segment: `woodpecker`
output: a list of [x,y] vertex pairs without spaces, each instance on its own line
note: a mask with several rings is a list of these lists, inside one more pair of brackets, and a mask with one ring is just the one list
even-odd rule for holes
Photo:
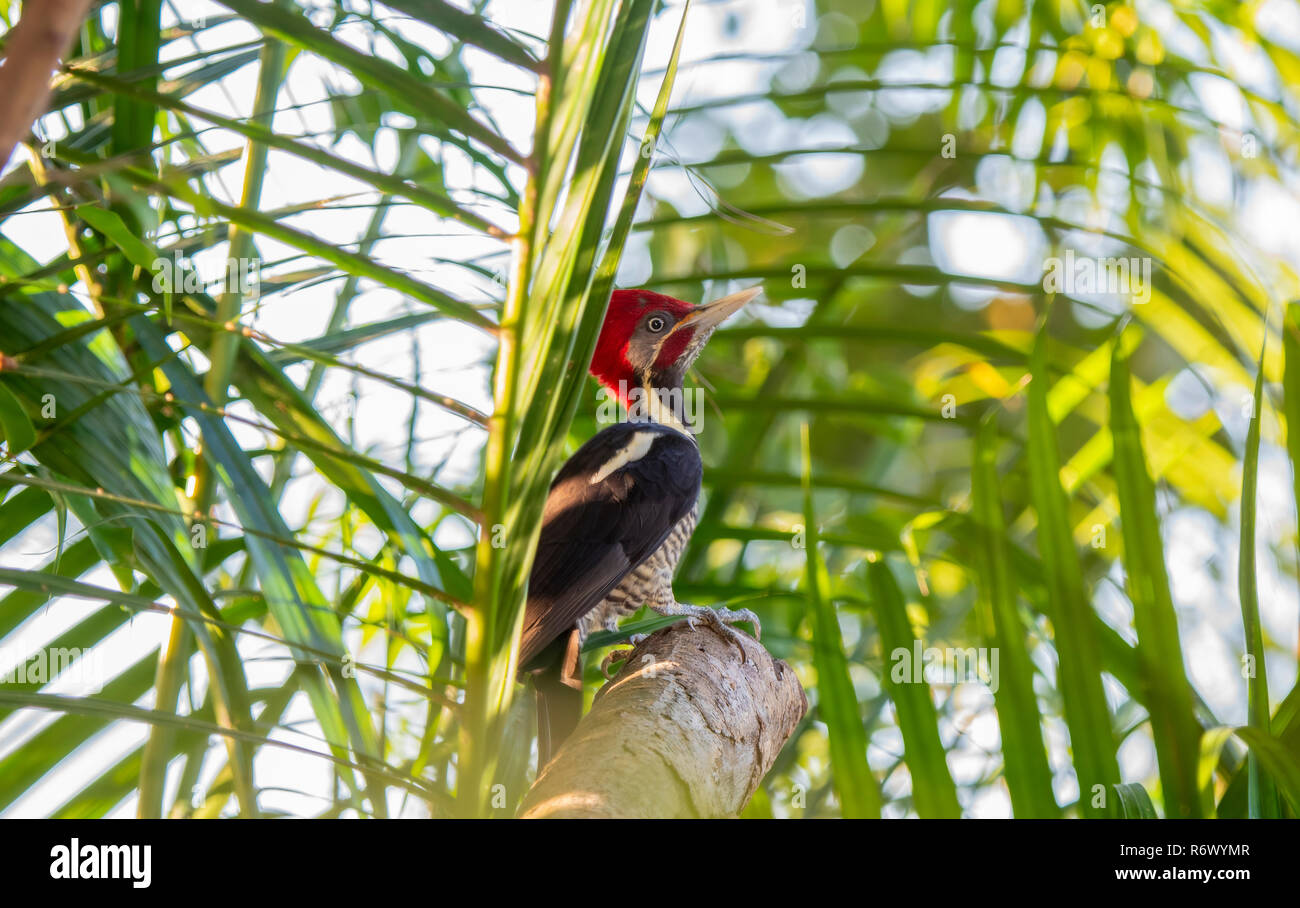
[[696,524],[703,467],[699,447],[682,414],[683,378],[716,327],[758,294],[757,287],[699,306],[647,290],[614,290],[591,363],[591,373],[623,404],[629,420],[606,428],[585,443],[561,468],[550,488],[531,574],[518,660],[521,673],[531,673],[537,694],[539,771],[578,722],[582,707],[581,645],[593,629],[616,630],[619,620],[646,605],[662,615],[685,616],[688,622],[707,621],[727,634],[738,635],[730,623],[747,622],[761,635],[758,619],[750,610],[713,609],[678,603],[671,587],[676,566]]

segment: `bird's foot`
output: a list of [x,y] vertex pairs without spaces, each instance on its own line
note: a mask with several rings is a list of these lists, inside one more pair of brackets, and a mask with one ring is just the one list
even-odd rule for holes
[[601,671],[606,680],[612,680],[616,673],[612,670],[612,666],[621,662],[625,662],[635,648],[649,636],[645,634],[633,634],[628,638],[629,648],[612,649],[603,659],[600,666]]
[[616,673],[612,668],[613,665],[620,663],[625,663],[632,650],[620,648],[611,650],[602,660],[600,668],[603,677],[607,680],[612,680]]
[[750,623],[754,629],[754,639],[761,640],[761,624],[755,613],[748,609],[734,610],[723,608],[716,609],[678,603],[662,606],[651,606],[654,611],[664,616],[685,616],[688,626],[694,629],[699,621],[707,622],[732,641],[740,650],[743,662],[747,659],[742,633],[730,625],[737,623]]

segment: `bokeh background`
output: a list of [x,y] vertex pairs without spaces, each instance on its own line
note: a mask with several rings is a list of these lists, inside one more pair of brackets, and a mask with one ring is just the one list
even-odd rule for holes
[[[656,5],[629,83],[636,93],[606,216],[612,227],[637,162],[650,165],[629,234],[613,236],[618,286],[644,286],[699,302],[760,282],[765,296],[715,335],[691,379],[704,387],[705,507],[675,587],[681,601],[752,608],[764,618],[764,644],[796,667],[813,707],[747,811],[753,816],[1239,814],[1271,809],[1247,779],[1250,752],[1282,791],[1271,810],[1292,814],[1300,760],[1295,442],[1286,429],[1300,402],[1285,339],[1300,266],[1297,122],[1300,117],[1300,7],[1291,2],[903,2],[899,0],[700,0]],[[241,813],[205,647],[167,610],[182,600],[142,528],[184,543],[198,496],[218,520],[188,565],[225,623],[227,667],[251,705],[247,759],[260,811],[284,815],[442,814],[465,756],[456,706],[468,684],[462,620],[436,593],[474,600],[477,528],[469,512],[492,481],[484,420],[500,402],[498,344],[470,315],[496,322],[517,278],[508,244],[483,224],[514,232],[527,194],[524,166],[412,108],[412,91],[438,92],[513,149],[535,147],[537,74],[441,24],[422,3],[316,2],[258,4],[97,2],[68,60],[100,76],[62,75],[48,112],[0,181],[0,349],[20,365],[0,382],[42,433],[41,399],[53,384],[81,427],[17,451],[11,421],[0,504],[0,675],[45,647],[79,645],[95,667],[36,684],[0,683],[0,816],[129,816],[141,811],[141,785],[166,816]],[[217,285],[233,246],[259,262],[260,284],[234,310],[265,373],[250,383],[241,360],[221,422],[230,440],[217,456],[184,375],[160,373],[161,338],[197,389],[212,368]],[[279,597],[335,616],[338,648],[357,663],[355,685],[311,682],[283,641],[294,633]],[[1081,261],[1129,256],[1149,266],[1149,283],[1126,292],[1044,288],[1044,274],[1068,252]],[[504,799],[489,812],[508,815],[531,773],[527,696],[496,716]],[[551,3],[458,3],[537,59],[547,55]],[[183,255],[205,279],[204,293],[164,300],[117,227],[168,260]],[[553,446],[560,458],[599,429],[596,385],[569,374],[577,405]],[[258,534],[284,541],[316,589],[276,588],[252,545]],[[1249,722],[1246,650],[1266,669],[1264,742],[1232,733]],[[893,682],[891,652],[916,640],[940,655],[921,675]],[[335,157],[311,156],[233,127],[269,106],[272,132]],[[1132,434],[1117,440],[1116,344],[1130,373]],[[117,463],[115,430],[132,419],[154,460]],[[956,650],[998,650],[996,678],[959,673]],[[666,74],[673,90],[658,143],[640,153]],[[451,205],[418,202],[364,174],[395,174]],[[358,796],[348,763],[385,767],[366,800]],[[575,3],[574,22],[613,22],[617,4]],[[288,426],[276,411],[283,380],[303,391]],[[152,344],[113,312],[145,313],[159,331]],[[310,455],[327,430],[339,446],[332,470]],[[598,71],[579,56],[566,71],[570,87]],[[1120,475],[1136,451],[1151,485]],[[80,215],[85,204],[120,214],[116,225]],[[55,587],[55,577],[130,597]],[[12,27],[20,4],[0,2],[0,20]],[[140,709],[173,713],[171,726],[146,720]],[[557,244],[579,238],[557,215]],[[523,342],[525,362],[554,351]],[[249,195],[249,159],[264,176]],[[341,717],[318,701],[353,702]],[[269,507],[254,524],[249,499]]]

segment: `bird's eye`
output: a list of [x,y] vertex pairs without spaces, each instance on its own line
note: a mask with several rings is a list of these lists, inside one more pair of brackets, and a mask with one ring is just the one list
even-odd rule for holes
[[664,329],[666,322],[662,317],[654,316],[647,320],[647,327],[651,332],[658,333]]

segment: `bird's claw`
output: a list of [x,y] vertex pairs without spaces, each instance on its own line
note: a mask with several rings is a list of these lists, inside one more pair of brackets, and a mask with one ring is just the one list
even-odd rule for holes
[[648,634],[631,634],[628,639],[629,647],[625,649],[613,649],[603,659],[600,666],[601,671],[606,680],[612,680],[614,676],[610,666],[619,662],[626,662],[627,658],[636,647],[647,638]]
[[654,609],[664,615],[684,615],[688,627],[695,630],[699,621],[705,621],[731,640],[740,649],[742,661],[748,661],[742,633],[730,626],[735,623],[750,623],[755,630],[754,639],[761,640],[761,624],[758,617],[749,609],[733,610],[722,608],[716,609],[676,603],[669,606]]
[[611,665],[621,662],[625,662],[632,651],[632,649],[613,649],[604,657],[600,665],[600,669],[603,676],[606,680],[612,680],[615,674],[611,669]]
[[741,623],[748,623],[752,625],[754,632],[753,636],[755,640],[761,641],[762,628],[760,620],[754,612],[748,609],[732,610],[724,608],[712,610],[726,624]]

